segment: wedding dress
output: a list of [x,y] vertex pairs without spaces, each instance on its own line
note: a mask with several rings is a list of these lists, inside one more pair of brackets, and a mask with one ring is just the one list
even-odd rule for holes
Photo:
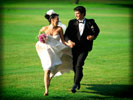
[[54,76],[52,75],[57,76],[63,74],[64,72],[68,72],[68,71],[72,70],[72,59],[71,48],[70,48],[62,43],[61,40],[60,35],[56,35],[52,36],[51,35],[47,35],[47,42],[45,43],[38,41],[36,44],[36,50],[38,54],[38,55],[40,58],[43,70],[50,70],[51,72],[51,74],[49,75]]

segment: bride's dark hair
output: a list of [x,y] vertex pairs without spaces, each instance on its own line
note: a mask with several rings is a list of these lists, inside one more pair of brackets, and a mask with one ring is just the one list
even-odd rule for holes
[[60,16],[59,15],[55,13],[55,14],[50,15],[46,14],[45,15],[44,17],[50,22],[48,23],[51,23],[51,19],[55,18],[56,16]]

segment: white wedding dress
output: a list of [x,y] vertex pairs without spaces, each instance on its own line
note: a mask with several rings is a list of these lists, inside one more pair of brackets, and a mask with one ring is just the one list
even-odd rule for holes
[[47,35],[47,42],[45,43],[43,43],[39,41],[36,44],[36,50],[40,58],[43,70],[50,70],[51,72],[51,74],[49,75],[54,76],[58,76],[64,73],[64,72],[68,72],[68,71],[72,70],[72,58],[71,49],[67,46],[62,43],[60,37],[60,35],[57,35],[53,36]]

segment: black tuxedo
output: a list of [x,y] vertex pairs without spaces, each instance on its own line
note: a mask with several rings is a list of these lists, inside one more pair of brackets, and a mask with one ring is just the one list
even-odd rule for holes
[[76,84],[80,84],[80,82],[83,76],[82,69],[83,69],[82,67],[84,64],[84,62],[88,54],[88,52],[92,50],[93,44],[93,39],[92,41],[88,40],[87,41],[87,36],[90,35],[94,35],[94,39],[96,39],[96,38],[99,33],[99,29],[97,25],[93,19],[85,19],[85,24],[82,36],[80,36],[79,28],[79,24],[78,20],[74,19],[72,20],[70,20],[64,36],[64,37],[66,41],[70,40],[74,42],[75,42],[75,46],[72,48],[73,60],[73,69],[75,73],[74,78],[74,83]]

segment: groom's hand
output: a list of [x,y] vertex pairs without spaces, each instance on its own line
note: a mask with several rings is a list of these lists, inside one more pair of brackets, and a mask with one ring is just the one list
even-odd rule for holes
[[94,35],[89,35],[87,36],[87,40],[93,41],[92,40],[94,39]]
[[75,46],[75,42],[74,42],[70,40],[68,40],[68,44],[70,48],[73,48]]

